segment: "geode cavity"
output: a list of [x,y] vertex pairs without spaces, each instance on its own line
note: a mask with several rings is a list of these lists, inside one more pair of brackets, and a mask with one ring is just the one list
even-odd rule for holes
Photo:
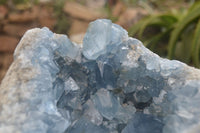
[[78,45],[70,41],[67,36],[53,33],[48,28],[37,28],[27,31],[19,43],[14,54],[14,61],[8,71],[0,87],[0,133],[200,133],[200,71],[176,60],[169,60],[161,58],[143,46],[141,42],[136,39],[129,37],[127,33],[124,29],[108,20],[100,19],[91,23],[85,36],[82,44]]

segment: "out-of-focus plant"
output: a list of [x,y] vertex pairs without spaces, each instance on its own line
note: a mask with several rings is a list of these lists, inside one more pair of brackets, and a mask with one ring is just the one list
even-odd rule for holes
[[110,4],[107,2],[104,9],[105,9],[107,16],[107,18],[111,20],[112,22],[116,22],[117,21],[119,17],[116,17],[112,15],[112,5],[108,5]]
[[30,2],[30,0],[0,0],[0,4],[6,4],[12,2],[10,3],[17,4],[22,4]]
[[22,10],[26,9],[31,8],[32,5],[37,4],[38,4],[39,0],[0,0],[0,5],[7,5],[10,9],[15,10]]
[[6,4],[6,1],[8,0],[0,0],[0,5],[2,5]]
[[144,44],[145,45],[155,52],[156,52],[162,56],[168,56],[168,58],[173,59],[178,59],[186,63],[193,64],[197,67],[200,67],[199,59],[200,53],[199,54],[200,48],[200,2],[196,2],[188,9],[187,9],[180,11],[174,10],[166,13],[162,13],[152,14],[146,17],[130,28],[129,31],[130,36],[136,36],[140,39],[143,40]]
[[54,28],[54,30],[56,33],[67,34],[69,30],[70,26],[70,21],[67,17],[65,13],[63,11],[64,5],[66,1],[67,0],[57,0],[59,1],[55,1],[54,8],[55,17],[57,18],[57,22]]

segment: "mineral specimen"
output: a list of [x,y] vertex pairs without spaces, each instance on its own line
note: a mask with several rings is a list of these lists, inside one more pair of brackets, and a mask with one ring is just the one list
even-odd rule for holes
[[124,29],[108,20],[100,19],[91,23],[83,41],[83,45],[78,45],[70,41],[67,36],[55,34],[45,28],[40,29],[38,28],[27,31],[19,43],[14,54],[14,61],[11,66],[1,84],[0,89],[0,133],[200,133],[200,70],[190,67],[185,64],[175,60],[169,60],[161,58],[143,46],[139,40],[128,37],[127,33]]

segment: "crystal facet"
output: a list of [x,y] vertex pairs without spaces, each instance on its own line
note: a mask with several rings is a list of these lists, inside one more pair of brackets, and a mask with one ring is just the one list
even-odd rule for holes
[[93,133],[186,133],[200,133],[200,70],[190,67],[185,64],[175,60],[170,60],[161,58],[143,46],[139,40],[129,37],[127,33],[124,29],[108,20],[100,19],[91,23],[86,34],[82,45],[76,44],[70,41],[67,36],[53,33],[47,28],[37,28],[27,31],[19,43],[14,54],[14,60],[0,86],[0,133]]

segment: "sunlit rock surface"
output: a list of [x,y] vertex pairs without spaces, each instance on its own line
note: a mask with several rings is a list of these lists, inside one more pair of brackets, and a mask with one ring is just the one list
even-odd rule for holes
[[55,34],[50,31],[46,28],[38,29],[38,28],[27,31],[16,48],[14,55],[14,60],[3,81],[0,87],[0,133],[200,133],[200,71],[175,60],[171,61],[166,59],[161,58],[143,46],[141,42],[136,39],[128,37],[127,32],[119,26],[111,23],[111,21],[102,19],[91,23],[86,34],[82,45],[78,45],[70,41],[67,36]]

